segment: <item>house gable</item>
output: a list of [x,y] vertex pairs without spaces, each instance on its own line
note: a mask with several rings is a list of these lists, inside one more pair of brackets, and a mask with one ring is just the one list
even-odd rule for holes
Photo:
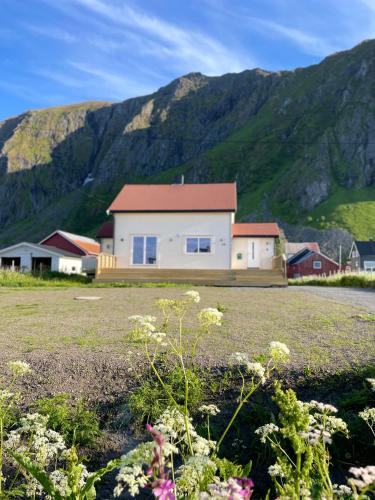
[[93,255],[97,255],[100,250],[100,245],[92,239],[82,236],[69,233],[62,231],[58,230],[48,236],[39,243],[42,245],[51,246],[65,250],[70,252],[79,256]]

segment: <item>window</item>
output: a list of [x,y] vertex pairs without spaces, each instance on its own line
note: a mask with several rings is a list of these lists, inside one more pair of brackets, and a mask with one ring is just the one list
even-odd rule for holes
[[76,267],[74,266],[73,265],[71,270],[74,271],[72,272],[76,271]]
[[364,270],[367,271],[375,271],[375,261],[364,261]]
[[207,237],[190,237],[186,238],[186,253],[211,253],[212,251],[212,243],[211,238]]
[[322,267],[322,262],[320,261],[314,261],[313,264],[313,269],[321,269]]
[[156,263],[157,253],[157,236],[133,236],[133,242],[132,263],[135,265],[152,265]]

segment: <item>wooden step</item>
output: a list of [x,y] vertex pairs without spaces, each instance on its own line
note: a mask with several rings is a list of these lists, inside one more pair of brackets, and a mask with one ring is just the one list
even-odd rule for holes
[[95,281],[96,283],[121,282],[138,283],[157,282],[171,282],[179,284],[188,284],[222,286],[287,286],[287,281],[280,270],[263,270],[257,269],[235,270],[213,270],[191,269],[156,269],[124,268],[118,269],[112,268],[102,269]]

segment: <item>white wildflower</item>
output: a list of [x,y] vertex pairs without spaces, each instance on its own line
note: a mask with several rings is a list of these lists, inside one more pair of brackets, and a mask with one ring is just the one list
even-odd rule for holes
[[68,484],[68,479],[66,475],[63,472],[59,470],[54,470],[49,476],[55,487],[62,496],[67,496],[68,492],[69,485]]
[[233,500],[242,500],[245,498],[249,498],[251,494],[253,486],[253,483],[251,479],[230,478],[226,481],[221,481],[216,475],[213,479],[213,483],[208,485],[208,491],[199,494],[199,500],[213,499],[217,500],[223,498]]
[[337,413],[338,410],[332,405],[323,403],[313,400],[307,404],[310,409],[313,409],[317,410],[322,413],[328,414],[333,413]]
[[371,386],[372,390],[375,391],[375,378],[367,378],[366,380],[368,381]]
[[348,471],[355,477],[350,479],[349,478],[349,483],[355,486],[360,489],[364,488],[375,483],[375,466],[368,466],[364,467],[358,467],[360,468],[352,467]]
[[255,434],[259,435],[260,436],[260,440],[263,444],[264,443],[266,442],[266,438],[271,434],[279,431],[279,427],[273,423],[269,423],[262,426],[255,430]]
[[259,378],[262,384],[265,383],[266,379],[266,371],[262,364],[258,362],[249,362],[245,364],[246,371],[255,376]]
[[122,491],[126,488],[130,495],[130,496],[135,497],[140,493],[140,489],[146,486],[150,479],[150,477],[145,475],[140,465],[136,464],[131,466],[122,466],[119,473],[116,477],[118,483],[114,490],[114,496],[116,497],[121,495]]
[[200,296],[199,292],[198,292],[194,290],[190,290],[186,292],[185,293],[184,295],[188,297],[191,301],[195,303],[199,303],[201,299]]
[[274,361],[279,362],[284,362],[288,360],[290,353],[290,351],[286,344],[276,341],[271,341],[269,347],[269,352],[270,356]]
[[39,465],[46,466],[56,460],[66,448],[63,437],[57,432],[47,428],[48,417],[36,413],[29,414],[20,419],[20,427],[9,432],[7,438],[4,443],[4,448],[21,453],[26,453],[34,459]]
[[277,463],[273,465],[272,465],[268,468],[268,472],[271,477],[285,477],[285,474],[281,465]]
[[183,498],[194,498],[199,491],[199,487],[203,478],[207,479],[211,476],[213,479],[217,466],[209,457],[197,455],[188,459],[185,464],[179,467],[177,471],[177,478],[176,482],[178,490],[183,496]]
[[[359,413],[359,417],[361,418],[367,423],[371,426],[375,424],[375,408],[366,408],[366,409],[360,412]],[[0,400],[1,398],[1,391],[0,393]]]
[[213,308],[204,308],[206,309],[202,309],[198,315],[199,320],[202,326],[206,328],[212,325],[221,326],[222,324],[223,313],[218,310],[219,309]]
[[192,444],[193,450],[197,455],[206,456],[210,455],[211,451],[215,449],[216,443],[215,441],[209,440],[206,439],[198,435],[194,435],[196,436],[193,436],[193,440]]
[[242,365],[246,365],[250,363],[250,360],[248,354],[243,352],[236,352],[230,355],[230,361],[234,364]]
[[328,444],[332,444],[332,440],[331,433],[328,431],[323,429],[315,428],[311,426],[309,426],[309,430],[306,432],[300,432],[299,434],[302,438],[307,440],[310,444],[315,445],[321,442]]
[[0,404],[9,401],[14,397],[14,393],[11,392],[6,389],[2,389],[1,391],[0,389]]
[[214,416],[220,413],[220,412],[219,408],[215,405],[214,404],[210,404],[208,405],[201,405],[198,410],[200,413],[208,415]]
[[8,363],[9,368],[10,368],[14,375],[18,376],[22,376],[32,371],[30,366],[28,363],[21,361],[13,361]]
[[164,332],[157,332],[154,324],[158,318],[148,315],[143,316],[139,315],[129,316],[129,321],[133,323],[134,327],[132,332],[134,339],[139,340],[146,342],[154,342],[161,343],[166,335]]
[[351,488],[346,485],[341,485],[333,484],[332,489],[333,494],[337,496],[339,498],[344,498],[348,496],[351,496],[352,492]]

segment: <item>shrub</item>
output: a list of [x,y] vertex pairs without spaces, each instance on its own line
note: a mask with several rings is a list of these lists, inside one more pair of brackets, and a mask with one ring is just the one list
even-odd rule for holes
[[48,427],[62,434],[67,444],[72,445],[79,445],[91,447],[95,446],[97,439],[101,433],[99,429],[99,419],[94,411],[88,409],[82,400],[72,404],[69,394],[62,393],[55,396],[40,399],[35,402],[33,406],[38,413],[48,416]]
[[[159,418],[163,411],[170,406],[171,402],[162,387],[159,381],[150,375],[133,393],[129,398],[128,403],[129,409],[133,418],[137,424],[147,421],[154,421]],[[185,383],[184,374],[180,366],[176,366],[170,372],[165,375],[164,382],[169,392],[173,394],[176,401],[181,407],[184,403],[185,392]],[[186,369],[186,375],[189,385],[189,408],[190,412],[195,413],[202,401],[204,396],[204,384],[201,378],[192,369]]]

